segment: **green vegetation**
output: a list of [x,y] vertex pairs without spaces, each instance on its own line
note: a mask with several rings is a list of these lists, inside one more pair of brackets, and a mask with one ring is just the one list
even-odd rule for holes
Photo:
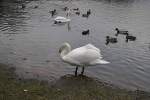
[[117,88],[108,84],[99,82],[91,78],[85,76],[81,76],[75,77],[72,75],[68,75],[64,76],[59,79],[54,83],[50,85],[46,82],[44,82],[36,80],[25,80],[17,78],[17,77],[14,73],[14,69],[12,68],[8,68],[8,67],[4,65],[0,65],[0,100],[150,100],[150,94],[142,91],[129,91],[122,89]]

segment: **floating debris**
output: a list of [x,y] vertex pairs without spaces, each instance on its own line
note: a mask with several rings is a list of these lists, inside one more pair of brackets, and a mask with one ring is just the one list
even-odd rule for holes
[[27,92],[29,91],[25,89],[22,91]]

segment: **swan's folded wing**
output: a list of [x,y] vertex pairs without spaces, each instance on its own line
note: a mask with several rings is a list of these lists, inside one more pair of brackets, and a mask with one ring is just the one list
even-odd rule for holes
[[81,65],[84,64],[82,65],[89,64],[93,61],[97,59],[98,59],[102,58],[100,53],[95,50],[91,49],[88,49],[86,48],[81,47],[73,50],[69,53],[62,59],[64,59],[68,62],[74,63],[78,65]]
[[84,46],[85,48],[90,49],[96,50],[97,52],[101,52],[99,48],[98,50],[98,48],[91,44],[88,44]]
[[72,65],[81,65],[80,62],[73,58],[69,56],[64,56],[63,58],[64,62],[66,62]]

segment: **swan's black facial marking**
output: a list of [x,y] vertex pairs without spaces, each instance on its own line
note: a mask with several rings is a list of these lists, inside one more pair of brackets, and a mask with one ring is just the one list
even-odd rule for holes
[[59,52],[60,54],[62,51],[63,50],[67,47],[64,45],[60,47]]
[[59,50],[59,53],[61,53],[62,49],[61,51],[61,47]]
[[62,46],[59,50],[59,53],[61,53],[63,49],[63,48]]

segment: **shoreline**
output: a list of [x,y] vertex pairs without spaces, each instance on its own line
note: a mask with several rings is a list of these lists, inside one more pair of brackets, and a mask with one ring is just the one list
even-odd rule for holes
[[15,68],[2,64],[0,64],[0,99],[3,100],[29,100],[76,100],[149,100],[150,98],[150,93],[148,92],[138,90],[134,91],[132,91],[125,89],[120,89],[119,87],[111,85],[111,84],[103,82],[101,82],[86,76],[80,76],[80,75],[76,77],[73,75],[67,75],[63,76],[55,82],[51,84],[50,84],[46,81],[40,81],[36,79],[20,79],[15,73]]

